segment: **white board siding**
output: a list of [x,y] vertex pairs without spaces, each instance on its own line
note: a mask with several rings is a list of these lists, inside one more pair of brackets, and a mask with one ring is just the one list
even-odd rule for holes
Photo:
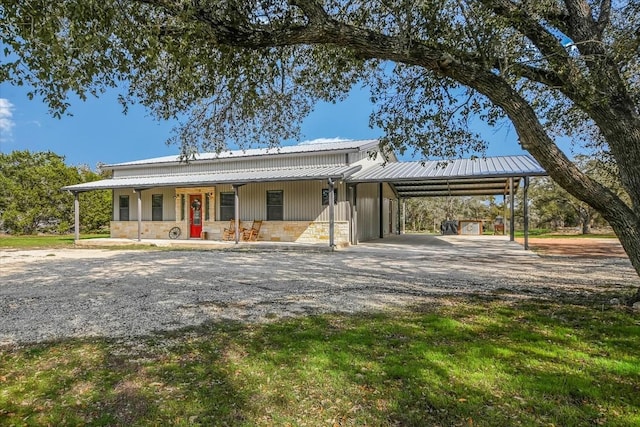
[[114,178],[141,176],[168,175],[194,173],[204,173],[212,171],[226,171],[224,172],[251,170],[265,170],[322,166],[339,166],[348,164],[346,154],[325,155],[280,157],[270,158],[256,158],[241,160],[237,160],[221,159],[217,161],[209,161],[185,163],[179,163],[168,165],[155,165],[128,167],[120,169],[114,169],[113,174]]
[[[276,190],[283,190],[283,221],[329,221],[329,211],[328,206],[322,206],[322,189],[328,188],[328,184],[324,181],[305,181],[250,184],[239,187],[240,220],[266,220],[267,213],[266,200],[267,191]],[[335,221],[348,221],[350,212],[345,183],[335,185],[338,191],[338,202],[335,206]],[[219,185],[216,189],[216,217],[220,217],[220,192],[233,192],[232,185]]]

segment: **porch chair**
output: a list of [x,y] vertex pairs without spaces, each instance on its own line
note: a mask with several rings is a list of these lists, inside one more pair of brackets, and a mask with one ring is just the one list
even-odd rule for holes
[[224,228],[223,233],[223,240],[234,240],[235,238],[235,220],[231,218],[230,223],[228,228]]
[[249,229],[244,229],[243,233],[242,234],[242,239],[245,241],[257,241],[262,222],[262,220],[254,220],[251,228]]

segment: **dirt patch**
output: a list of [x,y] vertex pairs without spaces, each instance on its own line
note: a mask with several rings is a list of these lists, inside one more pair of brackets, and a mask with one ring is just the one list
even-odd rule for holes
[[[598,258],[602,257],[611,258],[627,258],[626,253],[617,239],[613,238],[529,238],[529,243],[530,249],[537,252],[542,255],[559,255],[577,257]],[[524,239],[518,237],[517,241],[523,245]]]

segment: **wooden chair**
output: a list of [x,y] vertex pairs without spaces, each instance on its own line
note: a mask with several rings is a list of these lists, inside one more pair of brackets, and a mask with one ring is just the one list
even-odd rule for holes
[[243,241],[257,241],[262,222],[262,220],[254,220],[251,228],[243,230],[242,237]]
[[235,220],[231,218],[230,223],[228,228],[224,228],[223,233],[223,240],[234,240],[235,238]]

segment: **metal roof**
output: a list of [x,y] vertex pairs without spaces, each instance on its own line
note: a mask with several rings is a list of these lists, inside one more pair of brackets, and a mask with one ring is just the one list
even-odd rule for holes
[[361,166],[350,166],[317,167],[263,170],[250,170],[230,172],[220,172],[164,175],[114,178],[63,187],[63,190],[78,192],[106,189],[129,188],[140,189],[169,186],[191,187],[209,185],[232,184],[244,184],[258,182],[271,182],[297,180],[305,180],[332,179],[341,180],[360,170]]
[[[218,153],[197,153],[194,158],[189,160],[193,162],[236,159],[252,157],[259,157],[296,154],[314,154],[324,152],[356,152],[378,147],[379,140],[353,140],[331,139],[322,139],[304,142],[297,145],[266,148],[261,148],[242,150],[225,151]],[[168,163],[179,163],[181,158],[177,155],[174,155],[133,161],[108,165],[103,168],[111,169],[124,168],[132,166],[153,165]]]
[[459,159],[448,161],[429,161],[399,162],[376,165],[361,171],[348,178],[350,183],[381,182],[388,182],[400,197],[456,196],[473,195],[496,195],[508,193],[509,189],[509,179],[514,177],[519,185],[519,178],[527,176],[545,176],[546,172],[531,156],[525,155],[466,159]]

